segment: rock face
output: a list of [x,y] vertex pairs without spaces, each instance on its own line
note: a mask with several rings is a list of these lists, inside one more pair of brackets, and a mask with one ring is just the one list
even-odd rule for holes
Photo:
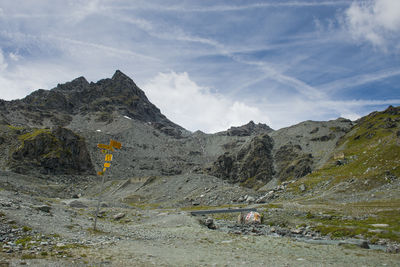
[[255,186],[259,183],[265,183],[269,181],[274,174],[272,154],[273,140],[266,134],[254,137],[248,145],[240,150],[238,153],[230,153],[228,152],[218,157],[211,168],[210,173],[215,176],[220,178],[229,180],[231,182],[239,182],[243,185],[249,187]]
[[275,160],[277,167],[279,171],[277,175],[280,181],[292,179],[296,179],[302,177],[306,175],[312,171],[312,155],[304,153],[300,145],[294,145],[290,143],[279,148],[275,155]]
[[94,168],[92,164],[90,156],[86,147],[85,140],[68,129],[62,128],[57,128],[52,131],[48,129],[37,129],[20,136],[21,144],[12,154],[10,161],[10,169],[19,173],[34,173],[38,171],[45,174],[94,174]]

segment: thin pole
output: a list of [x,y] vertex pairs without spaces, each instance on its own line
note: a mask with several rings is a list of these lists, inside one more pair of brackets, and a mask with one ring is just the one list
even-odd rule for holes
[[99,211],[100,207],[101,199],[104,185],[105,179],[105,175],[102,175],[102,180],[100,192],[99,194],[97,206],[95,214],[94,224],[93,228],[95,232],[96,231],[97,221]]

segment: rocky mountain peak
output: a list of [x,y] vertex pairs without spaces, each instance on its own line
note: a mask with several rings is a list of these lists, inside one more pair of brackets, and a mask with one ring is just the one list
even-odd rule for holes
[[134,81],[128,76],[119,70],[116,70],[111,79],[115,81],[119,80],[121,81],[128,80],[132,82]]
[[85,77],[82,76],[64,84],[58,84],[56,88],[55,89],[59,90],[63,90],[67,91],[72,90],[77,91],[81,91],[85,89],[89,86],[89,82],[87,81]]
[[[50,126],[67,126],[72,120],[72,116],[80,114],[84,116],[88,116],[96,120],[110,123],[117,115],[128,116],[133,119],[152,124],[157,129],[169,135],[179,137],[183,128],[175,124],[166,118],[155,105],[150,102],[143,91],[135,84],[133,80],[119,70],[117,70],[112,77],[89,83],[84,77],[79,77],[69,82],[63,84],[59,84],[54,88],[50,90],[39,89],[21,100],[9,101],[3,101],[4,110],[15,110],[21,114],[20,118],[26,118],[23,123],[27,123],[33,126],[41,127],[45,121],[51,120]],[[13,122],[13,118],[6,117],[2,119]]]
[[245,136],[256,135],[264,133],[272,132],[274,130],[267,125],[262,123],[255,124],[252,120],[250,122],[244,125],[237,127],[232,127],[228,129],[225,133],[229,136]]

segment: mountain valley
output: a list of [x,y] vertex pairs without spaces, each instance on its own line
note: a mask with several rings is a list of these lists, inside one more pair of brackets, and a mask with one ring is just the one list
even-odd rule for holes
[[[94,83],[80,77],[50,90],[39,89],[23,99],[8,101],[0,100],[0,226],[1,237],[0,266],[17,266],[26,264],[40,266],[239,266],[244,265],[259,266],[351,266],[397,266],[400,261],[400,108],[391,106],[385,110],[372,113],[356,121],[340,118],[328,121],[307,121],[275,131],[265,124],[251,122],[216,133],[191,132],[169,120],[147,97],[131,78],[117,70],[112,77]],[[191,216],[190,211],[226,208],[245,208],[256,208],[263,218],[261,225],[241,225],[236,222],[237,213],[217,214],[204,217]],[[123,147],[114,151],[111,165],[102,177],[95,174],[103,169],[104,155],[97,145],[106,143],[116,139]],[[93,222],[99,199],[98,229],[93,229]],[[208,228],[207,219],[212,219],[216,229]]]

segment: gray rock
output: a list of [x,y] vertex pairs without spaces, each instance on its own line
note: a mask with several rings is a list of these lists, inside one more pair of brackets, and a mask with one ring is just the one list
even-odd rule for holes
[[362,241],[360,245],[358,245],[362,248],[366,249],[370,249],[370,248],[367,241]]
[[85,208],[89,207],[82,202],[78,200],[74,200],[70,202],[69,205],[70,207],[77,208]]
[[124,213],[119,213],[113,216],[114,220],[119,220],[125,217],[127,215]]
[[303,184],[302,183],[299,187],[299,188],[301,192],[305,192],[306,190],[306,186]]
[[51,206],[45,205],[37,205],[33,207],[34,209],[48,213],[50,212],[51,208]]
[[299,234],[303,233],[303,230],[299,228],[292,228],[294,229],[290,229],[290,232],[294,234]]
[[216,226],[215,226],[213,218],[209,217],[204,221],[205,226],[206,226],[210,229],[216,229]]
[[251,196],[248,196],[246,200],[246,202],[251,203],[255,202],[255,198]]
[[398,245],[388,245],[385,251],[388,253],[396,253],[394,254],[400,253],[400,246]]

